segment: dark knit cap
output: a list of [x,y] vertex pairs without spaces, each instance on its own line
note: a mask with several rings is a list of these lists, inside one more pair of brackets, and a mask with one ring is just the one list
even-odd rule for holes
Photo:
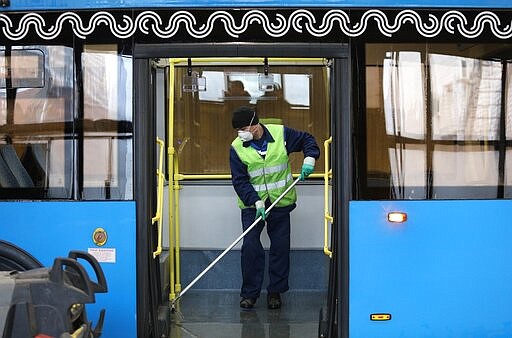
[[[255,109],[247,106],[242,106],[233,111],[232,120],[232,125],[234,129],[239,129],[251,125],[255,125],[259,123],[259,120]],[[251,122],[252,119],[252,124]]]

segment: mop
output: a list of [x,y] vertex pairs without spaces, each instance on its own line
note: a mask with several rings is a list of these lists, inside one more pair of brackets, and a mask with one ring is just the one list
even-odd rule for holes
[[[189,283],[171,303],[171,310],[173,314],[176,310],[175,306],[177,301],[198,281],[215,265],[219,262],[220,259],[224,256],[246,235],[257,225],[260,221],[262,217],[260,216],[236,239],[213,261],[196,277],[193,281]],[[268,214],[275,205],[296,185],[300,179],[300,175],[265,211],[265,214]]]

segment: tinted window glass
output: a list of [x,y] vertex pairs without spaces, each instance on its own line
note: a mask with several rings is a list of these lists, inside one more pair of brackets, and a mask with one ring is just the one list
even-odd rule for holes
[[73,119],[74,115],[74,87],[73,52],[71,48],[62,46],[25,46],[23,47],[0,47],[0,69],[0,88],[0,197],[8,199],[19,198],[71,198],[74,163]]
[[87,45],[82,56],[84,102],[83,137],[83,199],[133,199],[132,164],[133,155],[132,150],[133,131],[132,122],[132,62],[131,57],[125,57],[119,54],[117,45]]
[[[226,65],[194,65],[193,70],[205,79],[206,91],[192,92],[185,90],[183,83],[187,73],[187,67],[176,67],[175,103],[174,109],[175,117],[175,148],[179,163],[179,173],[203,175],[208,174],[229,174],[229,146],[236,136],[236,131],[232,128],[231,121],[232,111],[242,105],[248,105],[256,108],[260,121],[264,124],[283,124],[294,129],[306,131],[314,135],[323,153],[322,144],[330,135],[328,69],[321,60],[313,60],[302,65],[297,61],[295,65],[271,65],[266,80],[262,63],[236,65],[236,60]],[[303,159],[302,154],[294,153],[290,156],[293,173],[299,172]],[[315,170],[320,173],[323,169],[323,161],[318,161]]]
[[367,44],[366,49],[366,92],[365,139],[358,143],[363,148],[359,153],[366,155],[360,167],[362,197],[366,199],[455,199],[506,198],[512,196],[512,161],[510,157],[512,131],[512,91],[510,87],[511,73],[512,45],[472,44],[434,44],[412,45]]

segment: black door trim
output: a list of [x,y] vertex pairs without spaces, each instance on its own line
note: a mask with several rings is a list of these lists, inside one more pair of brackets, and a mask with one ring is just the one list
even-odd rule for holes
[[156,309],[152,298],[157,290],[152,290],[151,278],[159,278],[155,273],[155,263],[152,259],[152,228],[149,223],[154,212],[155,199],[153,190],[155,173],[155,157],[154,153],[155,131],[155,119],[151,73],[151,64],[149,59],[139,59],[134,61],[134,86],[133,90],[134,104],[134,195],[136,203],[136,252],[137,310],[137,337],[152,337],[156,326]]
[[333,150],[332,155],[336,162],[333,166],[334,175],[333,180],[333,195],[334,227],[337,231],[334,235],[336,243],[335,248],[336,252],[335,267],[337,271],[338,280],[335,286],[337,297],[337,307],[336,318],[338,331],[335,336],[345,338],[349,337],[349,235],[349,203],[352,198],[352,177],[353,173],[352,166],[353,161],[352,152],[352,83],[351,60],[350,55],[346,58],[337,59],[334,65],[334,92],[338,94],[334,96],[333,119]]

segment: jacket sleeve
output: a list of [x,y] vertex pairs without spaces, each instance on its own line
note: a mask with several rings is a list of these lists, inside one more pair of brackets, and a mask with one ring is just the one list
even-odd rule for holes
[[284,136],[286,144],[286,148],[288,153],[289,154],[293,152],[298,152],[302,151],[305,157],[313,157],[316,161],[320,156],[320,150],[315,139],[313,135],[303,131],[298,131],[294,129],[284,126]]
[[230,147],[230,164],[232,179],[232,183],[236,193],[242,201],[246,206],[252,206],[260,199],[259,196],[250,183],[250,178],[247,170],[247,166],[241,161],[233,147]]

